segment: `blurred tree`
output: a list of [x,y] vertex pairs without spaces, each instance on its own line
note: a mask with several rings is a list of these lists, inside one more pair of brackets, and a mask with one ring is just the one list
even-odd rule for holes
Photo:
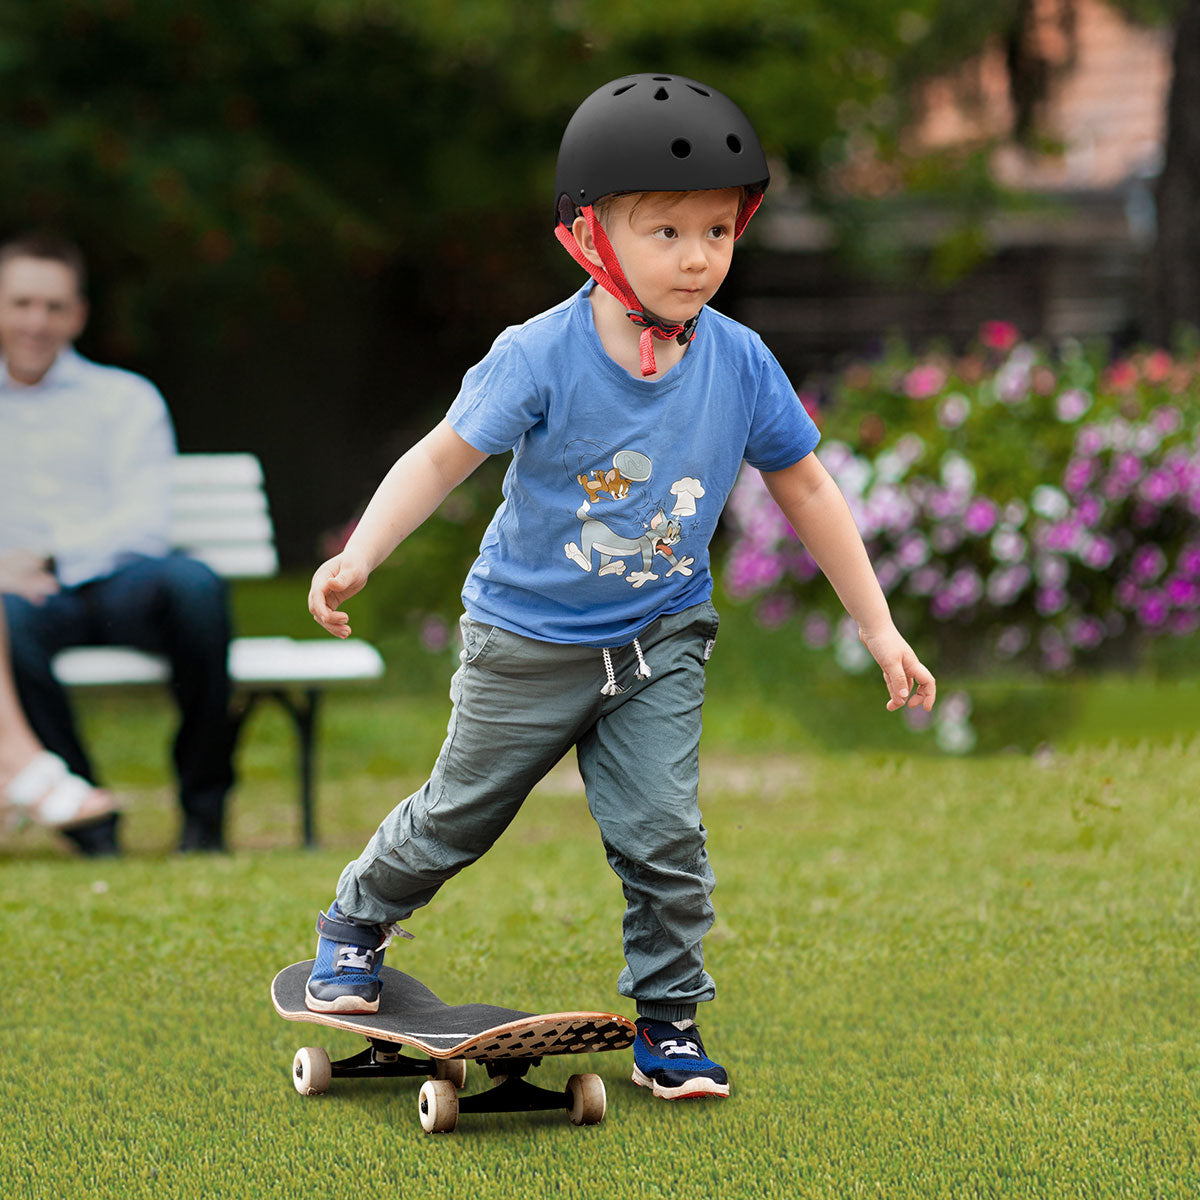
[[1200,0],[1187,0],[1176,26],[1173,81],[1168,109],[1168,127],[1164,166],[1157,186],[1158,236],[1152,266],[1150,334],[1163,344],[1180,335],[1181,327],[1200,332],[1200,138]]

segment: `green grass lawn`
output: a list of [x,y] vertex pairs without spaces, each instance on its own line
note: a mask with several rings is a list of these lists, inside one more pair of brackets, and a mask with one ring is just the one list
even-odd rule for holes
[[[425,1136],[416,1117],[416,1081],[336,1081],[324,1098],[300,1098],[289,1081],[295,1048],[322,1043],[336,1056],[357,1051],[358,1038],[276,1018],[267,991],[276,968],[312,952],[315,913],[384,810],[419,782],[445,724],[446,661],[388,653],[399,666],[379,689],[331,698],[321,758],[320,851],[299,851],[287,727],[269,710],[255,715],[243,742],[230,857],[180,860],[170,854],[176,819],[163,765],[170,720],[154,696],[89,698],[86,723],[113,782],[128,799],[125,860],[97,864],[73,859],[36,829],[0,841],[4,883],[0,915],[8,961],[0,1070],[0,1177],[12,1197],[313,1197],[403,1194],[490,1197],[1194,1197],[1200,1190],[1200,1040],[1196,1031],[1200,745],[1194,737],[1197,688],[1185,678],[976,685],[982,754],[949,760],[887,713],[877,680],[842,680],[735,619],[728,621],[711,668],[703,802],[719,884],[708,958],[720,992],[702,1020],[710,1050],[732,1070],[731,1100],[667,1106],[629,1083],[628,1052],[547,1061],[538,1074],[551,1087],[584,1068],[604,1076],[610,1104],[603,1126],[576,1130],[560,1114],[464,1117],[454,1136]],[[618,995],[621,901],[572,770],[564,766],[538,789],[501,843],[408,924],[418,937],[389,951],[389,963],[420,977],[451,1003],[481,1000],[534,1009],[581,1006],[633,1011]]]

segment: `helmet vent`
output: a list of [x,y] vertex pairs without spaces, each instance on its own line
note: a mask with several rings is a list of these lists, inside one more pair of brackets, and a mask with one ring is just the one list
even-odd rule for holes
[[704,89],[693,84],[687,85],[695,92],[700,95],[707,98],[710,97],[711,93]]
[[653,78],[655,82],[671,82],[673,77],[665,76],[657,76]]
[[731,133],[726,137],[726,143],[731,152],[739,155],[742,151],[742,145],[741,141],[736,135]]
[[615,97],[623,94],[636,86],[636,82],[634,83],[629,83],[615,89],[612,94]]
[[661,87],[654,93],[654,100],[663,101],[669,99],[669,93],[665,88]]
[[679,138],[672,141],[670,148],[672,155],[678,159],[685,159],[690,156],[692,149],[691,143],[687,139]]

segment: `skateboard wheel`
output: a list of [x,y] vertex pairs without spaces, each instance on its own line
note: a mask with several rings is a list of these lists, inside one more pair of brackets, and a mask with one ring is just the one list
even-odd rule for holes
[[465,1087],[467,1076],[467,1060],[463,1058],[456,1058],[445,1060],[437,1060],[434,1079],[449,1081],[458,1091]]
[[331,1079],[331,1066],[329,1056],[322,1047],[305,1047],[297,1051],[293,1061],[293,1080],[296,1090],[302,1095],[322,1095],[328,1091]]
[[448,1080],[431,1080],[422,1085],[419,1096],[419,1113],[422,1126],[427,1133],[450,1132],[456,1128],[459,1114],[458,1094],[454,1085]]
[[572,1123],[578,1126],[599,1124],[603,1121],[606,1111],[606,1091],[602,1080],[597,1074],[575,1074],[570,1077],[567,1084],[567,1092],[570,1100],[569,1117]]

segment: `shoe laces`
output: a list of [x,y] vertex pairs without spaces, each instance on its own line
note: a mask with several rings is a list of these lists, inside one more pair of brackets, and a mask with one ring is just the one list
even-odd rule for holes
[[[691,1025],[687,1030],[675,1030],[669,1035],[651,1043],[656,1052],[666,1058],[687,1058],[702,1059],[706,1057],[704,1049],[695,1025]],[[645,1035],[648,1041],[651,1040],[648,1031]]]
[[369,974],[373,972],[377,958],[391,943],[397,936],[411,941],[414,935],[394,923],[378,927],[382,939],[376,947],[358,946],[343,943],[339,945],[335,957],[336,968],[339,972],[348,971],[361,971]]

